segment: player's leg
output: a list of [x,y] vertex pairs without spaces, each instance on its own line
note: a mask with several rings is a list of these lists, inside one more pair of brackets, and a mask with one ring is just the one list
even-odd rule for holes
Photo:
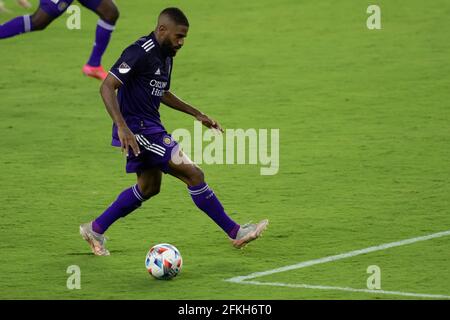
[[114,202],[99,216],[93,221],[80,226],[80,232],[83,237],[90,245],[94,254],[99,255],[109,255],[108,250],[104,247],[105,239],[104,234],[109,227],[120,218],[123,218],[141,206],[143,202],[158,194],[160,189],[162,175],[160,170],[156,168],[148,169],[137,173],[137,184],[121,192]]
[[[200,168],[195,164],[180,150],[179,153],[175,154],[169,162],[169,174],[183,181],[188,186],[188,191],[197,207],[203,211],[218,225],[227,233],[230,238],[235,238],[240,226],[235,222],[226,214],[222,205],[213,192],[206,183],[204,179],[204,174]],[[175,156],[179,159],[174,159]]]
[[27,0],[16,0],[19,5],[24,8],[28,9],[32,7],[31,3]]
[[0,39],[8,38],[28,32],[44,30],[53,20],[62,14],[73,1],[74,0],[61,0],[56,3],[50,0],[40,0],[40,4],[39,7],[34,14],[21,16],[15,18],[1,25],[0,26]]
[[10,38],[21,34],[34,31],[43,30],[49,25],[54,18],[40,8],[32,15],[26,15],[17,17],[1,25],[0,26],[0,39]]
[[102,80],[106,79],[107,73],[101,65],[101,60],[104,53],[105,52],[111,38],[111,35],[115,28],[116,23],[119,17],[119,12],[117,7],[112,0],[79,0],[82,5],[97,13],[100,19],[98,20],[97,25],[94,44],[89,60],[85,65],[82,70],[85,75],[93,77]]
[[161,181],[161,170],[154,168],[137,173],[137,184],[127,189],[125,189],[103,214],[98,217],[93,223],[93,230],[98,233],[102,234],[118,219],[126,216],[141,206],[143,202],[158,194],[160,189]]
[[268,221],[264,220],[257,224],[249,224],[242,227],[231,219],[226,213],[221,203],[209,186],[206,184],[202,170],[195,164],[181,151],[172,154],[172,158],[168,163],[169,169],[168,173],[186,183],[189,192],[195,205],[204,212],[219,226],[223,229],[232,240],[234,247],[241,248],[249,242],[259,237],[263,230],[267,227]]
[[10,12],[6,7],[3,1],[1,0],[0,1],[0,13],[8,13]]

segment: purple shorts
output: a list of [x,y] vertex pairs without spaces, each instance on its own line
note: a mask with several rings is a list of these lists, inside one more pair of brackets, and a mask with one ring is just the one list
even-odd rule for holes
[[158,167],[162,172],[167,173],[169,172],[169,167],[168,165],[173,153],[178,152],[179,150],[179,144],[173,139],[171,135],[163,131],[162,133],[150,134],[141,133],[135,134],[136,139],[139,145],[140,153],[138,157],[135,156],[132,151],[129,151],[129,156],[127,157],[126,172],[129,173],[133,173],[140,172],[146,169]]
[[[59,16],[66,11],[67,8],[72,4],[74,0],[40,0],[40,8],[44,11],[51,16],[55,18]],[[94,12],[96,10],[102,1],[103,0],[79,0],[80,4],[81,4]]]

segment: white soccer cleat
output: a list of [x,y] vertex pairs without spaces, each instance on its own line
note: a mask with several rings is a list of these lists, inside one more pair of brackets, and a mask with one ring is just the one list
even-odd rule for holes
[[88,242],[91,248],[93,253],[98,256],[109,256],[110,252],[105,248],[106,237],[104,235],[96,233],[96,232],[92,230],[92,223],[91,222],[80,225],[80,233],[83,238]]
[[235,248],[242,248],[250,242],[260,237],[263,231],[266,229],[269,222],[266,218],[260,222],[256,224],[247,224],[243,226],[241,226],[237,234],[236,239],[231,239],[232,243]]

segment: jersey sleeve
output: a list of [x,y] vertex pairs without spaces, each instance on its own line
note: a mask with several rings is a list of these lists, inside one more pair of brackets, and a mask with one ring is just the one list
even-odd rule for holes
[[139,73],[139,63],[143,56],[144,56],[145,52],[140,46],[136,45],[132,45],[124,50],[121,56],[109,71],[110,75],[111,74],[123,84],[124,84],[132,77]]

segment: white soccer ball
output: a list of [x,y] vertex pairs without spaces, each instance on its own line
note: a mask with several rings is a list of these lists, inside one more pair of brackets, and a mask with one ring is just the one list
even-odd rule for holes
[[147,254],[145,261],[145,265],[149,274],[157,279],[166,280],[170,279],[178,275],[181,270],[182,266],[182,258],[179,251],[175,246],[168,244],[157,244],[151,248]]

